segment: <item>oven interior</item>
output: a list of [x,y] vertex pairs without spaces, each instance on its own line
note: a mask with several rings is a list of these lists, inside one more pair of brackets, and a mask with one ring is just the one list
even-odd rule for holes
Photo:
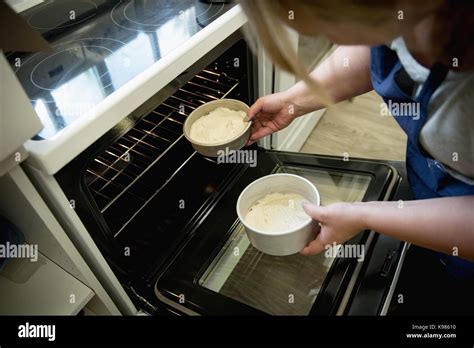
[[171,257],[172,251],[182,243],[187,233],[226,182],[243,167],[239,164],[218,165],[214,159],[198,155],[183,135],[182,127],[187,115],[203,103],[222,98],[233,98],[248,103],[254,98],[255,81],[251,77],[255,75],[252,55],[240,32],[236,32],[202,58],[87,149],[55,175],[69,200],[74,202],[76,212],[126,289],[134,293]]

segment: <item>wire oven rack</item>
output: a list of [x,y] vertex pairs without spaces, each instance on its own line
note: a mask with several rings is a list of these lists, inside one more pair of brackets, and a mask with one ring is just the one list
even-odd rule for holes
[[[153,187],[141,180],[142,176],[159,162],[166,153],[184,137],[182,127],[187,116],[196,108],[204,103],[226,97],[230,93],[238,86],[239,80],[208,68],[196,75],[187,83],[150,113],[144,117],[131,129],[94,159],[87,170],[85,180],[88,188],[101,213],[119,218],[119,222],[109,226],[112,232],[116,236],[135,214],[143,208],[160,187],[164,186],[170,178],[160,182],[153,183]],[[125,194],[128,208],[124,210],[118,202]]]

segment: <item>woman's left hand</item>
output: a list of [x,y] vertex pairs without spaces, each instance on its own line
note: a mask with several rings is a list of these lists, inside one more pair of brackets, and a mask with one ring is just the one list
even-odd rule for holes
[[330,246],[333,246],[333,241],[337,244],[341,244],[367,228],[363,218],[363,203],[336,203],[324,207],[315,205],[311,203],[305,203],[303,207],[307,214],[315,220],[319,222],[320,228],[319,232],[313,241],[300,252],[304,255],[310,255],[319,253],[325,250]]

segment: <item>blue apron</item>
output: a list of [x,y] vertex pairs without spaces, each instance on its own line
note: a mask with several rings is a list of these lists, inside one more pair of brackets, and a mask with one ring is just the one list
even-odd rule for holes
[[[420,132],[427,119],[429,101],[434,92],[443,81],[448,71],[446,66],[439,64],[433,66],[427,79],[418,95],[414,99],[411,92],[414,84],[402,66],[396,53],[386,46],[371,47],[371,77],[374,90],[380,95],[391,109],[395,119],[408,136],[406,158],[407,176],[415,199],[423,199],[452,196],[474,195],[474,187],[452,177],[444,168],[442,164],[425,152],[419,143]],[[448,272],[459,278],[466,278],[474,275],[474,263],[450,255],[440,254],[440,260],[445,265]],[[410,110],[406,103],[410,103],[412,112],[407,114]],[[405,104],[405,109],[399,106]],[[413,111],[419,111],[417,115]]]

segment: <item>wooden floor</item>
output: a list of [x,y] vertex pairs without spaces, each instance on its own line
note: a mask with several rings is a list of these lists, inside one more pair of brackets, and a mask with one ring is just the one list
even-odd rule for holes
[[405,161],[406,136],[392,117],[380,115],[380,106],[382,100],[374,91],[355,98],[351,101],[342,102],[329,108],[314,129],[302,148],[301,152],[342,156],[346,151],[352,157],[360,157],[364,158]]

